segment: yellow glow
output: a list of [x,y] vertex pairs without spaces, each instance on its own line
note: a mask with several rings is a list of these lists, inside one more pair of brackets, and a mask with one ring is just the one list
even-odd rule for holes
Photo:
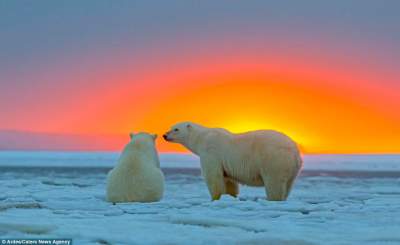
[[228,130],[234,133],[240,133],[253,130],[263,129],[267,129],[272,128],[272,125],[268,125],[268,123],[261,119],[257,118],[258,119],[252,118],[245,118],[241,119],[237,119],[227,120],[223,124]]

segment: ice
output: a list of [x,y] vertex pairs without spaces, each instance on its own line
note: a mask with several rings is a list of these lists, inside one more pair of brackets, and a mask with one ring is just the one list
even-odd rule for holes
[[[87,167],[106,168],[110,168],[115,165],[119,155],[119,152],[69,152],[33,151],[32,152],[26,151],[22,152],[18,151],[0,151],[0,166],[25,167],[69,167],[82,168]],[[400,171],[400,155],[320,155],[316,154],[314,155],[307,155],[303,156],[304,162],[304,170],[361,170],[390,171],[395,170]],[[199,158],[192,154],[160,153],[161,166],[164,168],[183,168],[196,169],[200,167]]]
[[[35,166],[46,167],[48,166],[53,167],[112,167],[116,164],[119,154],[118,152],[63,152],[41,151],[22,151],[24,152],[16,151],[0,151],[0,166],[25,167]],[[165,153],[160,155],[160,159],[163,168],[179,167],[188,168],[200,168],[198,157],[192,154],[181,154]]]
[[387,154],[389,155],[306,155],[303,157],[305,164],[304,169],[308,170],[312,170],[316,169],[321,170],[346,170],[383,171],[390,171],[395,170],[400,171],[400,159],[399,155],[394,155]]
[[[256,188],[241,186],[239,198],[224,196],[218,201],[211,201],[205,184],[198,170],[198,159],[190,155],[169,155],[160,157],[166,174],[166,188],[163,200],[155,203],[126,203],[114,205],[105,201],[105,178],[108,170],[117,158],[117,153],[33,153],[32,160],[27,152],[23,157],[14,152],[0,156],[0,238],[72,238],[75,244],[339,244],[400,244],[400,177],[398,164],[400,156],[371,157],[370,162],[366,156],[305,156],[305,173],[297,181],[287,202],[272,202],[265,200],[264,188]],[[338,174],[347,171],[364,171],[371,174],[356,176],[345,174]],[[311,174],[318,170],[325,171],[338,171],[331,175]],[[391,175],[373,175],[380,171],[390,171]],[[7,159],[19,166],[14,168],[7,163]],[[184,170],[182,166],[190,167],[190,171]],[[351,167],[344,164],[352,165],[354,160],[356,166]],[[50,166],[54,159],[56,167]],[[386,165],[376,167],[376,164]]]

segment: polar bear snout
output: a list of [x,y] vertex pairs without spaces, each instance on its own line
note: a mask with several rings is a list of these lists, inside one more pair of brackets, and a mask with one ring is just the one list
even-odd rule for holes
[[174,136],[171,132],[172,131],[170,131],[166,132],[163,136],[164,140],[168,141],[169,142],[175,142],[175,140],[176,140]]
[[173,131],[170,131],[166,132],[163,136],[164,140],[169,141],[167,142],[178,143],[180,142],[180,136],[177,132]]

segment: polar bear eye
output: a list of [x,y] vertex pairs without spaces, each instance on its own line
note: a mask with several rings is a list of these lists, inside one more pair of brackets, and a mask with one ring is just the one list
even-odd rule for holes
[[174,129],[175,133],[176,132],[180,130],[177,128]]

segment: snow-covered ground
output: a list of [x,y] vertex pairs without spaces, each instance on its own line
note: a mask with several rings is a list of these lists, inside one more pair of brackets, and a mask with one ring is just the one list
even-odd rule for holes
[[347,156],[333,155],[305,156],[305,168],[303,174],[296,183],[287,202],[269,202],[264,199],[265,195],[263,188],[254,188],[242,186],[240,197],[235,199],[225,195],[220,201],[211,202],[205,185],[198,171],[199,161],[195,156],[170,154],[161,156],[162,165],[166,174],[166,189],[164,198],[161,202],[148,204],[132,203],[113,205],[105,201],[105,176],[109,167],[113,166],[118,153],[96,153],[0,152],[0,238],[72,238],[75,244],[342,244],[400,244],[400,156],[393,155],[383,156]]

